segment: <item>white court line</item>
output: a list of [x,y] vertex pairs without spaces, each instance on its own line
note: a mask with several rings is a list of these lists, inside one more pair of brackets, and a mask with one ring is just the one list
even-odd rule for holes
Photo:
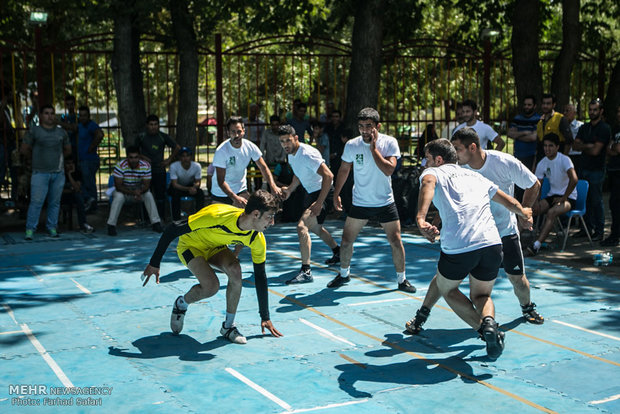
[[46,362],[54,372],[64,386],[69,388],[75,387],[59,366],[33,334],[27,324],[22,324],[21,326],[22,330]]
[[252,381],[235,370],[231,368],[225,368],[225,372],[226,371],[267,398],[274,402],[286,410],[291,412],[292,407],[287,403],[277,397],[262,387]]
[[90,295],[91,294],[92,294],[89,290],[72,278],[71,279],[75,284],[78,288],[79,289],[83,292]]
[[18,331],[10,331],[0,332],[0,335],[17,334],[17,333],[21,334],[24,332],[20,330]]
[[329,331],[310,322],[302,318],[299,318],[300,321],[308,326],[309,326],[314,329],[333,339],[347,344],[352,346],[356,346],[357,345],[341,337],[335,335]]
[[616,395],[615,395],[602,400],[590,401],[589,404],[594,404],[592,405],[600,404],[604,403],[609,402],[620,399],[620,394]]
[[414,298],[407,297],[405,298],[387,299],[383,300],[379,300],[363,302],[348,304],[346,305],[349,306],[360,306],[364,305],[382,303],[399,301],[410,300]]
[[556,320],[552,320],[552,322],[566,326],[586,332],[590,333],[604,337],[615,340],[620,341],[620,338],[610,335],[591,330],[574,325],[564,322]]
[[5,309],[6,310],[8,315],[9,315],[16,325],[18,325],[18,323],[15,318],[12,310],[6,303],[2,303],[2,305]]
[[298,413],[315,411],[337,407],[339,407],[357,404],[363,403],[368,401],[368,399],[362,399],[364,400],[355,401],[351,401],[343,403],[339,403],[331,404],[323,406],[316,407],[303,409],[298,409],[290,411],[283,412],[282,414],[289,413]]

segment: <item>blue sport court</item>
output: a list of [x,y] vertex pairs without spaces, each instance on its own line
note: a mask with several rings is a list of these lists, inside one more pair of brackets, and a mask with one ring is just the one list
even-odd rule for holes
[[[214,298],[191,305],[187,313],[184,331],[177,337],[170,332],[169,323],[173,300],[197,281],[179,261],[172,244],[162,262],[160,284],[143,287],[139,278],[160,236],[146,229],[121,228],[115,239],[102,234],[65,233],[55,241],[37,233],[33,242],[24,242],[22,233],[4,233],[0,253],[0,413],[48,412],[259,413],[514,413],[620,413],[620,280],[526,258],[527,273],[532,286],[532,298],[547,321],[540,327],[522,321],[519,304],[503,271],[493,293],[498,321],[506,332],[506,350],[496,362],[487,358],[484,343],[440,300],[419,336],[404,334],[404,324],[418,309],[436,268],[440,248],[417,236],[403,234],[407,260],[407,277],[419,290],[414,296],[397,290],[389,245],[381,229],[366,226],[355,245],[351,283],[334,291],[325,287],[338,270],[322,264],[332,253],[318,238],[313,238],[313,284],[285,285],[300,267],[296,226],[281,224],[267,230],[267,273],[269,277],[271,320],[284,337],[262,336],[248,248],[240,254],[245,283],[235,324],[248,339],[248,345],[233,345],[218,334],[224,317],[226,275],[220,274],[221,290]],[[327,221],[328,230],[339,240],[343,221]]]

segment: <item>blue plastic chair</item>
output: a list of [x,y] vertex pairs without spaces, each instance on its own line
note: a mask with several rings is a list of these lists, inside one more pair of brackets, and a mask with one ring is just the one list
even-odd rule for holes
[[575,209],[571,210],[564,214],[565,217],[568,217],[568,223],[566,228],[564,232],[564,239],[561,251],[563,251],[565,247],[570,230],[571,222],[573,217],[578,217],[581,221],[581,223],[586,232],[588,238],[591,246],[593,244],[592,241],[589,230],[585,222],[584,217],[586,213],[586,201],[589,187],[589,183],[585,180],[579,180],[576,187],[578,193],[576,202]]
[[[166,171],[166,191],[170,186],[171,180],[170,173]],[[187,201],[193,201],[195,204],[195,200],[193,197],[187,196],[182,196],[180,200],[182,201],[180,202]],[[172,208],[171,201],[172,203],[172,198],[171,196],[167,194],[168,204],[171,214],[172,216]],[[181,209],[181,216],[184,216],[185,212]]]

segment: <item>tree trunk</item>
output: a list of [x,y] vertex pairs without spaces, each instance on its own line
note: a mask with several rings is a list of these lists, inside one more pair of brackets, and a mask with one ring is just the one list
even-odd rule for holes
[[118,104],[118,115],[120,122],[124,146],[134,145],[138,133],[142,132],[145,127],[146,119],[142,73],[139,58],[139,50],[140,34],[135,24],[136,16],[132,13],[119,10],[115,15],[114,22],[114,49],[112,59],[112,69]]
[[552,76],[551,90],[556,96],[556,110],[563,112],[565,105],[569,103],[570,97],[570,79],[573,67],[578,53],[581,35],[581,31],[579,19],[580,4],[580,0],[562,0],[562,47],[560,53],[555,61]]
[[179,145],[194,148],[196,144],[196,134],[198,103],[198,60],[196,39],[193,27],[193,22],[188,9],[188,0],[170,0],[169,4],[173,25],[173,31],[179,55],[179,93],[177,117],[177,130],[176,139]]
[[607,92],[604,104],[605,111],[604,114],[608,123],[613,126],[618,126],[619,121],[617,115],[618,108],[620,105],[620,59],[615,64],[611,75]]
[[353,131],[357,131],[357,113],[364,107],[377,107],[379,86],[382,60],[381,56],[383,35],[385,0],[362,0],[357,3],[352,36],[352,55],[349,73],[345,117],[345,126]]
[[539,4],[538,0],[516,0],[514,6],[512,20],[513,29],[511,41],[513,58],[512,63],[519,106],[526,95],[531,94],[537,97],[538,103],[542,94],[542,72],[538,53],[539,23]]

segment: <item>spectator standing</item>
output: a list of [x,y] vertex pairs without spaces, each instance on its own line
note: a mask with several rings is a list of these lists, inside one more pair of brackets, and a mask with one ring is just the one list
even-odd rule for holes
[[78,110],[79,117],[78,130],[78,164],[83,178],[82,193],[85,204],[85,208],[87,212],[94,212],[97,207],[97,202],[98,194],[96,180],[96,175],[100,165],[100,161],[98,153],[98,147],[104,136],[103,132],[99,125],[90,119],[90,110],[88,106],[81,106]]
[[325,162],[328,167],[330,166],[330,156],[329,141],[329,137],[324,131],[324,124],[315,120],[312,124],[312,140],[316,143],[316,147],[319,151]]
[[[577,114],[575,105],[571,104],[566,104],[564,112],[564,117],[568,120],[569,124],[573,138],[577,137],[579,129],[584,123],[576,119]],[[582,152],[574,149],[572,144],[568,154],[571,159],[573,163],[578,177],[581,177]]]
[[537,126],[537,150],[536,161],[539,161],[547,155],[543,148],[543,140],[546,135],[553,133],[559,137],[560,145],[560,153],[567,154],[574,138],[572,134],[568,120],[560,113],[555,111],[556,99],[555,95],[548,93],[542,94],[541,107],[542,114]]
[[168,189],[168,193],[171,197],[171,210],[173,220],[179,220],[181,216],[180,213],[180,203],[181,197],[190,197],[194,198],[196,205],[196,212],[204,207],[204,194],[201,188],[201,183],[202,169],[199,163],[191,160],[192,150],[187,147],[182,147],[179,152],[179,161],[173,162],[170,166],[170,175],[171,181]]
[[278,131],[281,124],[280,119],[277,115],[272,115],[270,118],[270,128],[264,129],[260,142],[260,149],[263,155],[264,160],[269,167],[273,168],[280,163],[286,161],[286,154],[280,143],[279,138]]
[[[605,176],[605,167],[606,151],[611,139],[611,130],[609,125],[602,120],[604,109],[601,99],[594,99],[589,104],[588,109],[590,121],[582,125],[573,144],[574,149],[582,152],[582,167],[581,178],[589,182],[585,220],[587,227],[592,233],[591,238],[595,241],[603,241],[605,222],[605,218],[602,193]],[[585,232],[582,228],[581,236],[585,236]]]
[[[152,177],[150,181],[151,185],[151,189],[157,205],[158,213],[161,218],[165,219],[166,187],[167,182],[166,173],[166,169],[176,157],[180,147],[169,135],[160,131],[160,125],[159,118],[152,114],[147,117],[146,124],[146,131],[138,135],[137,146],[139,147],[141,158],[150,164]],[[164,151],[166,146],[171,149],[171,153],[169,157],[164,160]]]
[[[307,104],[301,101],[294,103],[293,107],[292,116],[289,118],[287,118],[287,124],[292,125],[298,137],[300,142],[304,143],[308,142],[312,145],[312,132],[309,118],[307,115]],[[305,136],[307,132],[310,141],[306,141]]]
[[76,112],[76,99],[74,95],[67,94],[64,101],[66,112],[60,116],[60,125],[67,133],[69,137],[75,162],[80,161],[76,158],[78,153],[78,115]]
[[462,104],[462,111],[464,122],[458,125],[453,131],[452,135],[461,128],[468,127],[474,129],[478,135],[480,142],[480,148],[487,149],[489,142],[496,143],[496,151],[501,151],[506,144],[496,131],[492,127],[476,118],[477,105],[473,100],[467,99]]
[[62,205],[68,204],[72,210],[72,208],[75,204],[78,218],[78,223],[80,230],[84,233],[92,233],[95,229],[86,222],[86,215],[83,196],[82,195],[82,174],[76,167],[73,156],[65,157],[64,167],[65,175],[65,183],[61,200]]
[[615,128],[609,148],[609,155],[607,167],[607,171],[609,182],[610,196],[609,201],[609,205],[611,212],[611,217],[612,221],[610,234],[606,239],[601,242],[601,246],[610,247],[617,246],[620,241],[620,105],[617,109]]
[[32,168],[30,202],[27,215],[25,239],[32,240],[38,224],[41,210],[47,197],[47,229],[50,237],[58,237],[57,229],[61,195],[65,183],[64,164],[64,156],[71,154],[71,146],[68,135],[63,129],[56,126],[55,110],[50,104],[41,106],[39,114],[40,125],[33,125],[24,136],[21,151],[26,157],[32,157]]
[[260,139],[265,129],[264,120],[260,118],[259,114],[260,108],[258,104],[254,103],[249,105],[249,113],[247,118],[242,118],[245,125],[246,133],[246,138],[248,139],[258,146],[260,143]]

